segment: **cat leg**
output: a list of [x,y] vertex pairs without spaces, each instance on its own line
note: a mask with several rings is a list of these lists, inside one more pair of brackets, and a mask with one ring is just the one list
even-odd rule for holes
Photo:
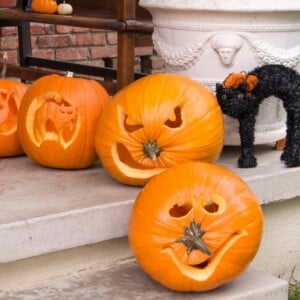
[[239,118],[239,129],[241,145],[241,154],[238,160],[238,164],[239,168],[252,168],[257,166],[257,161],[254,155],[254,134],[255,120],[255,116],[256,116],[254,112],[249,112],[241,118]]
[[293,167],[300,166],[300,110],[295,109],[293,110],[288,110],[287,112],[287,116],[288,120],[287,125],[289,126],[287,132],[288,133],[287,140],[288,144],[281,157],[282,160],[284,160],[286,166],[289,167]]
[[291,149],[291,145],[293,138],[293,133],[295,125],[294,122],[293,112],[290,110],[286,109],[287,114],[286,127],[286,143],[280,158],[281,161],[286,161],[290,155]]

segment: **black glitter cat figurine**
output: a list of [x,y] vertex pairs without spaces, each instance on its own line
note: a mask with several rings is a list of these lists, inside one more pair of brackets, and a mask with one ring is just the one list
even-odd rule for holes
[[256,118],[259,108],[260,103],[266,98],[272,95],[275,96],[283,101],[283,105],[287,113],[286,145],[280,158],[287,167],[295,167],[300,165],[300,74],[290,68],[280,65],[265,65],[257,68],[248,73],[243,72],[239,73],[234,73],[227,76],[222,84],[216,83],[216,95],[219,103],[224,114],[234,118],[238,119],[241,145],[241,154],[238,160],[238,166],[241,168],[251,168],[256,166],[257,162],[254,153],[254,130]]

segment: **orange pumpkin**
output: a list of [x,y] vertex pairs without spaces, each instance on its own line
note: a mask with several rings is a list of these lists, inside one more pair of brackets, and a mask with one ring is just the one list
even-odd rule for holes
[[190,162],[173,167],[154,177],[150,181],[139,194],[133,207],[129,222],[128,233],[129,242],[134,255],[141,266],[153,279],[168,288],[177,291],[207,291],[222,285],[236,277],[246,268],[257,252],[262,237],[263,219],[262,211],[256,198],[242,179],[231,171],[217,165],[201,162]]
[[217,160],[223,146],[223,119],[221,111],[215,97],[207,88],[187,77],[175,74],[163,73],[149,75],[132,83],[117,93],[107,107],[100,120],[96,134],[96,150],[102,163],[114,178],[123,183],[133,185],[143,185],[153,176],[174,165],[193,160],[212,162]]
[[41,78],[34,82],[23,97],[22,105],[20,107],[18,124],[20,141],[26,154],[37,163],[43,166],[68,169],[76,169],[85,168],[94,163],[97,157],[94,146],[94,140],[96,128],[105,104],[109,101],[109,97],[106,91],[100,84],[93,80],[78,78],[67,77],[56,75],[49,75]]
[[58,5],[57,4],[55,0],[33,0],[31,6],[32,10],[35,12],[39,13],[54,14],[57,10]]
[[19,141],[17,133],[17,126],[18,114],[20,105],[22,98],[25,93],[27,89],[26,85],[20,82],[15,81],[6,79],[0,79],[0,157],[5,157],[16,156],[24,153]]
[[27,90],[27,86],[21,82],[7,79],[5,79],[7,67],[8,56],[6,51],[4,51],[3,56],[3,64],[1,73],[0,86],[0,157],[5,157],[16,156],[24,153],[19,141],[17,133],[17,125],[18,113],[21,101],[23,96]]

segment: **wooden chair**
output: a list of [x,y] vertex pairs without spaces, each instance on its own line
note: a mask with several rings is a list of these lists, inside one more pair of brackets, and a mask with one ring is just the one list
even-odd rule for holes
[[[67,1],[73,6],[73,14],[68,16],[53,14],[54,15],[36,13],[26,10],[27,2],[24,0],[18,0],[16,7],[4,9],[0,9],[0,27],[17,26],[18,30],[19,54],[19,59],[20,65],[8,65],[7,74],[25,80],[34,80],[44,75],[56,72],[71,71],[77,74],[100,77],[98,78],[112,95],[115,91],[127,85],[135,79],[145,75],[149,71],[149,64],[146,57],[145,57],[141,68],[143,72],[139,73],[134,73],[135,48],[139,46],[151,45],[151,35],[153,28],[151,20],[151,15],[144,9],[138,6],[138,0],[96,0],[92,1],[72,0]],[[99,67],[57,60],[52,60],[33,56],[31,42],[30,22],[53,24],[111,30],[117,32],[118,39],[117,68],[113,69],[109,60],[105,60],[105,67]]]

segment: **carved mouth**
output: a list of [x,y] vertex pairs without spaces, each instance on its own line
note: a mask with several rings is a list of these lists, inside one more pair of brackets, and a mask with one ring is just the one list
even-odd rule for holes
[[237,240],[247,235],[247,230],[239,230],[241,231],[234,232],[214,254],[206,260],[200,264],[192,266],[184,264],[179,260],[174,251],[170,246],[166,247],[161,250],[161,253],[166,254],[170,257],[182,274],[191,279],[198,281],[205,281],[212,276],[223,257],[231,247],[235,244]]
[[158,168],[146,166],[139,163],[134,160],[131,155],[129,151],[124,144],[120,143],[114,143],[112,146],[111,150],[112,158],[117,168],[126,176],[131,178],[135,178],[146,179],[160,173],[166,169],[164,168]]

